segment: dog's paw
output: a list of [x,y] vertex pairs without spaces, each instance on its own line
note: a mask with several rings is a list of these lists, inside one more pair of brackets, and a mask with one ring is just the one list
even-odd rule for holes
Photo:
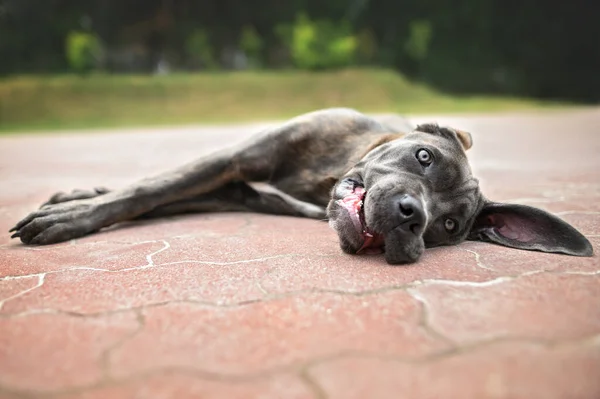
[[41,209],[50,205],[62,203],[71,201],[78,200],[93,198],[107,193],[111,190],[103,187],[98,187],[91,190],[82,190],[76,189],[69,193],[60,192],[56,193],[50,197],[50,199],[41,205],[40,208]]
[[85,235],[98,230],[103,226],[102,209],[102,205],[93,199],[84,199],[70,202],[48,205],[43,208],[33,212],[16,224],[9,232],[15,232],[10,238],[19,238],[24,244],[37,245],[51,244],[65,241]]

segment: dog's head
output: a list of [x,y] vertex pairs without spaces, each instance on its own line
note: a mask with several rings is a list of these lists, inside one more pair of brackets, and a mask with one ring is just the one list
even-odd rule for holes
[[327,211],[330,224],[338,233],[341,247],[347,253],[368,253],[384,251],[386,260],[392,264],[416,262],[426,247],[456,244],[467,239],[491,242],[515,248],[563,253],[581,256],[591,256],[593,252],[590,242],[580,233],[564,221],[542,210],[522,205],[489,202],[480,192],[478,182],[472,175],[465,152],[472,144],[471,135],[467,132],[426,123],[402,138],[382,144],[366,154],[333,188]]

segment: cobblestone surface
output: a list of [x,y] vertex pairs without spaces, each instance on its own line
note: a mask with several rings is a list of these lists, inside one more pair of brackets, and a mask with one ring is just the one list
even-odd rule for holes
[[[470,152],[471,163],[488,199],[534,205],[559,215],[586,234],[595,247],[595,257],[581,258],[515,250],[471,241],[458,246],[428,250],[416,266],[391,267],[379,256],[350,256],[340,253],[334,232],[320,221],[248,214],[191,215],[131,224],[73,241],[46,247],[27,247],[0,234],[0,398],[39,397],[70,398],[600,398],[600,144],[600,108],[535,114],[415,118],[417,122],[434,121],[472,131],[475,145]],[[249,136],[263,125],[246,125],[59,134],[7,136],[0,138],[0,231],[5,231],[56,191],[103,186],[119,188],[136,179],[180,165],[214,149]]]

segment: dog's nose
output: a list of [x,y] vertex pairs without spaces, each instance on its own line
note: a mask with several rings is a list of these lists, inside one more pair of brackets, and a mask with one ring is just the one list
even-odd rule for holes
[[393,205],[397,216],[399,220],[399,227],[407,233],[412,233],[419,236],[424,230],[426,220],[426,216],[421,201],[411,195],[403,194],[394,198]]

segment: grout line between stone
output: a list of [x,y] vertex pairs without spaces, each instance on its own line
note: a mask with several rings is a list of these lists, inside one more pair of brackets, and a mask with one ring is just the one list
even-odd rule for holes
[[549,274],[560,275],[565,275],[586,276],[591,276],[600,275],[600,270],[597,270],[593,271],[588,271],[590,272],[584,271],[548,271]]
[[[374,295],[388,292],[412,289],[422,286],[433,285],[447,285],[459,287],[486,287],[506,283],[524,277],[540,274],[591,276],[600,275],[600,270],[589,272],[567,272],[543,270],[535,270],[516,275],[499,277],[489,280],[479,282],[436,279],[430,279],[416,280],[410,283],[383,287],[362,291],[348,291],[329,289],[312,288],[273,294],[268,294],[264,297],[229,303],[223,303],[186,299],[179,299],[157,302],[133,307],[116,309],[93,313],[85,313],[48,308],[44,308],[16,313],[0,313],[0,318],[26,317],[32,315],[49,313],[54,314],[62,314],[74,317],[98,317],[111,314],[120,313],[164,306],[171,304],[184,304],[214,308],[230,309],[284,299],[314,294],[325,294],[361,297]],[[5,300],[12,299],[40,287],[43,283],[42,277],[42,283]]]
[[498,272],[496,270],[487,266],[482,263],[480,255],[478,252],[469,249],[463,248],[459,248],[474,255],[475,257],[475,261],[477,266],[483,269],[494,272]]
[[309,370],[311,368],[321,364],[342,359],[356,357],[370,359],[375,359],[410,364],[424,364],[451,357],[464,354],[498,344],[506,343],[523,344],[540,346],[552,349],[567,346],[582,346],[600,347],[600,334],[571,339],[566,339],[552,340],[537,338],[513,336],[502,336],[476,341],[469,342],[418,357],[406,357],[382,354],[363,353],[351,351],[347,351],[336,354],[315,359],[308,361],[305,368]]
[[515,280],[520,278],[540,274],[548,273],[548,270],[534,270],[515,275],[502,276],[498,277],[488,280],[476,282],[470,281],[445,280],[443,279],[423,279],[422,281],[423,285],[436,285],[440,284],[461,287],[484,287],[493,286],[501,284]]
[[424,364],[453,356],[460,355],[489,346],[501,343],[522,343],[552,348],[561,346],[578,345],[590,345],[595,346],[600,345],[600,334],[597,334],[576,339],[556,340],[533,339],[526,337],[499,337],[466,344],[455,348],[445,349],[418,357],[398,356],[348,350],[307,360],[274,367],[256,372],[244,374],[224,374],[186,367],[165,367],[144,371],[121,378],[111,378],[88,385],[64,389],[51,392],[37,392],[14,390],[0,384],[0,392],[5,392],[18,397],[54,397],[68,394],[81,393],[94,389],[122,384],[158,375],[177,373],[194,377],[199,379],[232,383],[242,383],[270,377],[278,374],[289,373],[297,373],[301,376],[315,366],[342,359],[351,358],[373,359],[410,364]]
[[264,287],[263,282],[263,280],[272,273],[278,269],[277,267],[274,267],[269,269],[264,273],[257,279],[255,280],[255,284],[258,289],[266,296],[272,294]]
[[419,294],[416,290],[408,288],[406,291],[411,297],[419,303],[420,311],[420,317],[419,324],[429,335],[435,339],[443,342],[448,345],[450,349],[458,347],[458,343],[453,340],[449,337],[445,335],[434,327],[431,318],[430,310],[429,312],[430,307],[425,298]]
[[136,317],[138,325],[136,329],[130,333],[126,334],[111,345],[103,351],[101,355],[99,360],[100,366],[102,373],[102,380],[107,380],[111,379],[110,357],[113,351],[117,349],[132,339],[144,330],[146,322],[145,317],[140,309],[138,309],[133,311]]
[[[156,265],[156,267],[190,263],[195,264],[209,265],[222,266],[242,264],[261,262],[267,260],[283,258],[297,256],[296,254],[284,254],[282,255],[276,255],[259,258],[226,262],[205,261],[197,260],[188,260],[172,262],[164,263]],[[120,269],[119,271],[127,270],[125,269]]]
[[0,281],[24,278],[29,278],[43,274],[55,274],[74,271],[93,271],[111,273],[119,273],[137,270],[141,270],[181,264],[193,264],[217,266],[224,266],[262,262],[267,260],[299,256],[296,254],[289,254],[277,255],[266,257],[226,262],[219,262],[195,260],[188,260],[155,264],[151,257],[169,248],[164,248],[145,257],[150,260],[147,265],[118,269],[112,270],[108,269],[80,266],[41,273],[36,273],[24,275],[8,276],[0,277]]
[[26,289],[18,293],[6,298],[0,300],[0,311],[1,311],[5,303],[11,300],[15,299],[28,293],[40,287],[44,284],[46,273],[41,273],[43,274],[34,275],[30,276],[33,277],[37,276],[38,277],[38,281],[36,285],[32,287]]
[[317,381],[314,380],[310,374],[309,367],[303,366],[298,374],[300,379],[308,388],[313,394],[315,399],[326,399],[328,396],[326,392]]

